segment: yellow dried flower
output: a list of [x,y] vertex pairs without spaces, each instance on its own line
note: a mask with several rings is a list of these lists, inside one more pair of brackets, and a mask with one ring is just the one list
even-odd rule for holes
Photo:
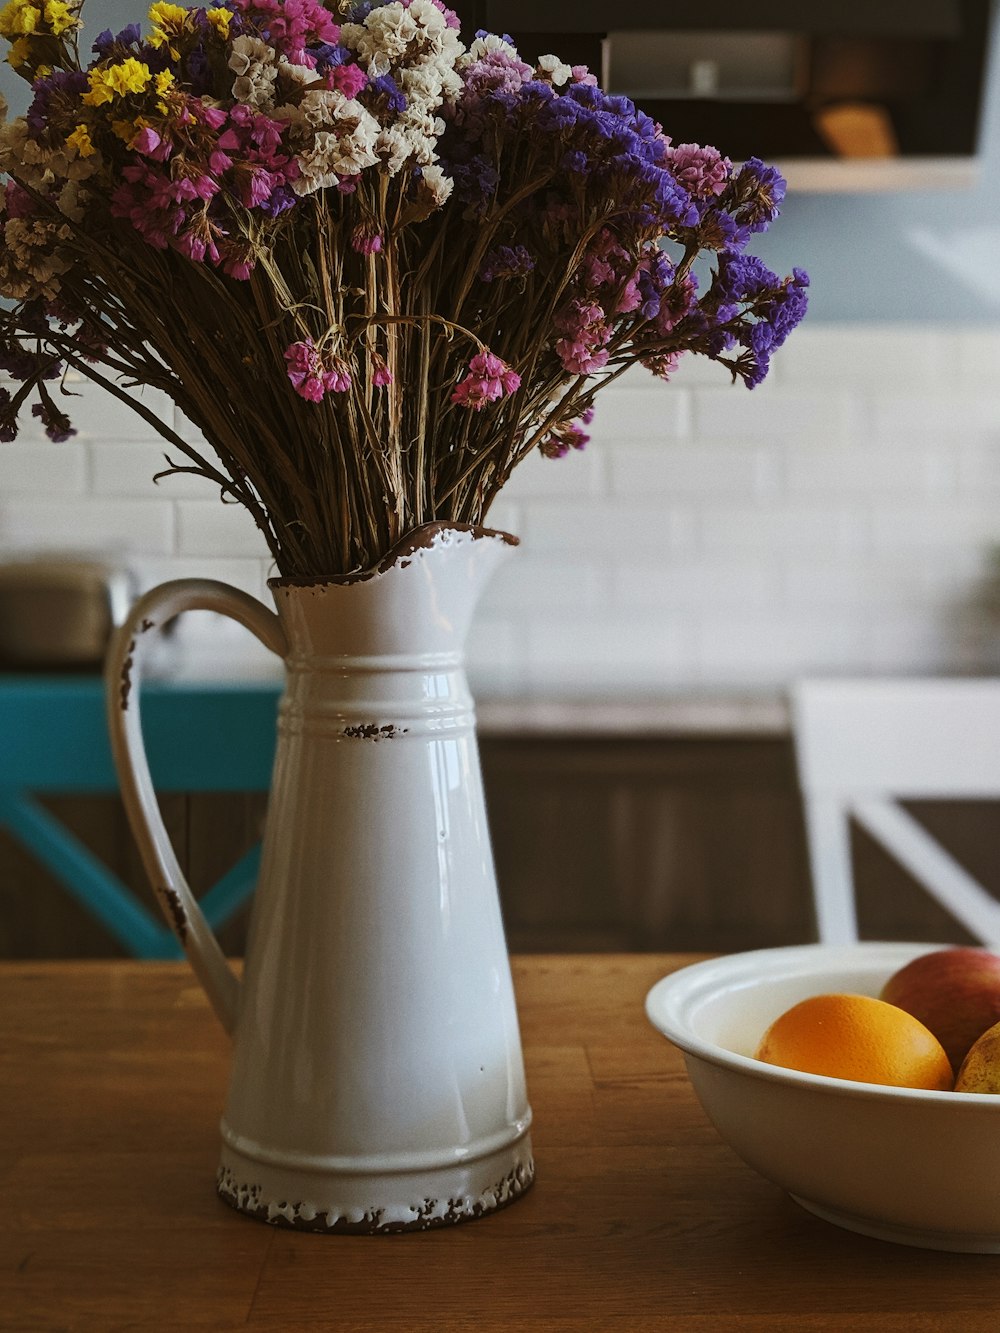
[[130,57],[121,63],[91,70],[89,77],[90,91],[82,96],[81,101],[88,105],[99,106],[131,93],[138,93],[143,91],[149,86],[152,76],[147,64]]
[[211,8],[206,10],[206,17],[223,39],[228,39],[232,14],[229,10],[222,8]]
[[42,16],[41,10],[26,0],[11,0],[0,12],[0,35],[7,37],[26,36],[37,32]]
[[[149,20],[155,27],[148,39],[150,45],[157,48],[169,43],[172,37],[184,31],[185,25],[188,18],[188,11],[165,0],[157,0],[149,10]],[[175,47],[171,45],[168,50],[173,59],[179,59],[179,53]]]
[[5,61],[13,68],[17,69],[24,65],[29,64],[31,59],[31,43],[28,37],[20,37],[11,44]]
[[171,3],[166,0],[157,0],[151,6],[148,13],[149,21],[156,27],[178,31],[182,30],[189,11],[182,7]]
[[72,133],[66,138],[66,144],[76,149],[80,157],[88,157],[97,152],[90,139],[88,127],[84,124],[78,124]]
[[63,0],[45,0],[43,15],[46,28],[57,37],[67,30],[81,25],[77,16]]
[[130,120],[115,120],[111,122],[111,130],[121,141],[130,146],[135,136],[143,126],[136,121]]

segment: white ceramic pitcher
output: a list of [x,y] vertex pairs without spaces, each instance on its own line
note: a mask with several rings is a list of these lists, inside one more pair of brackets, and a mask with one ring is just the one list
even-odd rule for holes
[[[514,539],[491,531],[431,525],[371,574],[345,579],[272,581],[277,615],[247,595],[210,580],[178,580],[144,595],[117,636],[108,659],[109,724],[123,799],[153,887],[219,1017],[235,1039],[231,1085],[223,1119],[218,1191],[235,1208],[270,1222],[317,1230],[371,1232],[431,1227],[479,1216],[519,1197],[534,1177],[519,1031],[484,807],[473,707],[463,667],[463,644],[480,590]],[[277,753],[242,983],[234,975],[183,877],[160,817],[143,747],[138,700],[144,649],[156,628],[187,609],[212,609],[237,619],[286,661],[286,686],[279,712]]]

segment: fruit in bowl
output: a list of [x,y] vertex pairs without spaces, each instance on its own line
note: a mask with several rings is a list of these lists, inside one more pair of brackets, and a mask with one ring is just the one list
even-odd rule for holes
[[973,1093],[1000,1094],[1000,1021],[985,1031],[973,1044],[960,1066],[954,1088],[956,1092]]
[[850,1229],[887,1240],[945,1250],[1000,1253],[1000,1096],[987,1092],[905,1087],[800,1070],[755,1058],[762,1038],[776,1020],[801,1002],[821,995],[854,995],[878,1001],[888,979],[931,948],[925,944],[860,943],[846,946],[808,945],[732,954],[690,965],[660,980],[647,995],[646,1012],[653,1025],[682,1051],[694,1092],[724,1141],[752,1167],[816,1215]]
[[909,1012],[933,1032],[943,1045],[954,1068],[958,1070],[974,1042],[989,1028],[1000,1020],[1000,956],[983,948],[957,947],[923,952],[890,976],[881,990],[880,998]]
[[951,1091],[954,1083],[954,1071],[946,1053],[936,1036],[912,1014],[880,999],[864,995],[836,993],[808,997],[781,1014],[766,1030],[755,1052],[756,1059],[795,1070],[877,1084]]

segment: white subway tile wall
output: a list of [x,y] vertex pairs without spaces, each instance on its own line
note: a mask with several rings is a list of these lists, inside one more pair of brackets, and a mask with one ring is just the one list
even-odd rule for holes
[[[705,363],[684,364],[669,386],[633,370],[601,395],[587,450],[554,462],[534,456],[518,469],[489,520],[520,535],[521,544],[487,592],[472,633],[469,657],[473,687],[488,695],[668,694],[681,690],[780,690],[801,672],[994,672],[1000,660],[1000,328],[805,325],[775,359],[770,379],[752,393],[730,383],[724,369]],[[28,413],[20,440],[0,447],[0,560],[42,552],[101,554],[128,565],[138,590],[171,577],[215,576],[265,598],[270,563],[250,516],[220,501],[209,483],[186,476],[151,480],[170,452],[148,424],[115,399],[86,383],[74,383],[70,410],[80,434],[63,445],[48,444]],[[210,659],[212,641],[239,657],[247,637],[209,617],[183,631]],[[190,423],[177,419],[178,431],[195,440]],[[162,411],[158,395],[142,399]]]

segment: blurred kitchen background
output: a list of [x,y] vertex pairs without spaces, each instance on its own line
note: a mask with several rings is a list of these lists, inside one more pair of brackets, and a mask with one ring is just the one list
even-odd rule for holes
[[[811,675],[995,675],[1000,669],[1000,29],[992,3],[867,3],[804,19],[797,5],[755,6],[758,45],[742,40],[747,69],[731,61],[732,41],[714,58],[704,10],[665,34],[661,16],[685,6],[639,5],[633,20],[686,52],[671,87],[653,88],[627,33],[604,66],[644,106],[664,102],[663,125],[678,140],[699,137],[736,157],[750,150],[787,168],[791,187],[779,221],[752,248],[782,274],[799,265],[812,274],[810,316],[775,358],[768,381],[749,393],[711,362],[684,364],[668,386],[636,371],[602,395],[586,451],[558,461],[532,458],[515,475],[490,517],[522,541],[489,590],[469,642],[469,676],[479,704],[483,766],[509,940],[512,948],[743,948],[812,938],[811,897],[786,693],[792,680]],[[25,674],[18,652],[26,560],[101,561],[134,594],[169,577],[217,577],[266,600],[267,552],[249,516],[196,478],[150,479],[163,465],[163,445],[138,416],[87,383],[73,382],[68,409],[79,434],[64,445],[47,443],[29,415],[17,442],[0,446],[0,564],[18,567],[0,586],[0,643],[8,684]],[[0,956],[122,952],[13,837],[0,840]],[[266,798],[260,794],[167,797],[171,824],[196,888],[211,881],[257,836]],[[966,938],[860,833],[854,844],[863,933],[876,937]],[[277,665],[237,626],[198,612],[162,644],[162,675],[184,679],[277,680]],[[573,59],[602,47],[586,29],[590,7],[491,2],[480,7],[482,24]],[[102,796],[47,797],[45,805],[143,897],[142,875],[116,800]],[[925,803],[919,813],[985,882],[1000,886],[995,807]],[[141,6],[88,0],[87,34],[142,19]],[[745,24],[731,4],[710,6],[723,33]],[[60,671],[59,633],[31,668]],[[16,112],[26,96],[7,67],[0,83]],[[726,97],[743,107],[728,114],[740,144],[726,142]],[[242,915],[225,933],[227,948],[241,948]],[[57,597],[50,568],[39,581],[38,599]],[[714,105],[711,133],[695,129]]]

